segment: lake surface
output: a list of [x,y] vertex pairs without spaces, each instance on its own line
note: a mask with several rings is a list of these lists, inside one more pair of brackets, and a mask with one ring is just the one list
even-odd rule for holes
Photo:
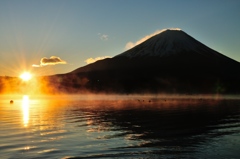
[[[240,158],[240,96],[177,96],[149,95],[145,96],[133,95],[126,96],[112,95],[80,95],[58,96],[38,96],[17,95],[13,96],[0,96],[0,158],[99,158],[177,158]],[[15,100],[13,104],[8,103],[11,99]]]

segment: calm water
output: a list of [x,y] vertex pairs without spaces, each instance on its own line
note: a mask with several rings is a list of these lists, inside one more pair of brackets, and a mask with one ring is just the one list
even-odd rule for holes
[[[240,158],[240,97],[236,96],[226,96],[222,97],[216,96],[210,97],[164,96],[99,96],[101,95],[89,96],[74,95],[70,96],[0,96],[0,158],[110,158],[236,158]],[[8,103],[12,99],[14,100],[14,104]]]

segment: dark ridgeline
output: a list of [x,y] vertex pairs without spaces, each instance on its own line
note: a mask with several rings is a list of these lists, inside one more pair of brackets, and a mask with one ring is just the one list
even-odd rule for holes
[[122,93],[239,93],[240,89],[240,63],[221,54],[215,51],[196,40],[181,30],[166,30],[154,36],[129,50],[112,58],[104,59],[77,69],[67,74],[52,76],[50,80],[56,85],[59,91],[74,92],[81,92],[87,90],[91,92]]

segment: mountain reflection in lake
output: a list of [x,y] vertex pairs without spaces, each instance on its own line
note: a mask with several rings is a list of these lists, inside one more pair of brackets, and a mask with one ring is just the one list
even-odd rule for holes
[[10,105],[8,96],[1,97],[0,108],[0,154],[1,158],[239,158],[240,136],[240,98],[236,97],[200,97],[178,96],[112,96],[108,95],[104,96],[99,95],[91,96],[75,95],[77,96],[45,97],[35,97],[27,96],[21,97],[17,96],[14,100],[14,104]]

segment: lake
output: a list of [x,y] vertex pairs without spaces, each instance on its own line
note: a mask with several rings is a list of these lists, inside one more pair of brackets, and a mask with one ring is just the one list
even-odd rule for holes
[[[178,95],[70,95],[54,96],[2,95],[0,98],[0,158],[39,158],[132,158],[221,158],[240,158],[240,96],[224,96],[214,95],[204,96],[200,95],[196,96]],[[10,104],[11,99],[14,103]]]

